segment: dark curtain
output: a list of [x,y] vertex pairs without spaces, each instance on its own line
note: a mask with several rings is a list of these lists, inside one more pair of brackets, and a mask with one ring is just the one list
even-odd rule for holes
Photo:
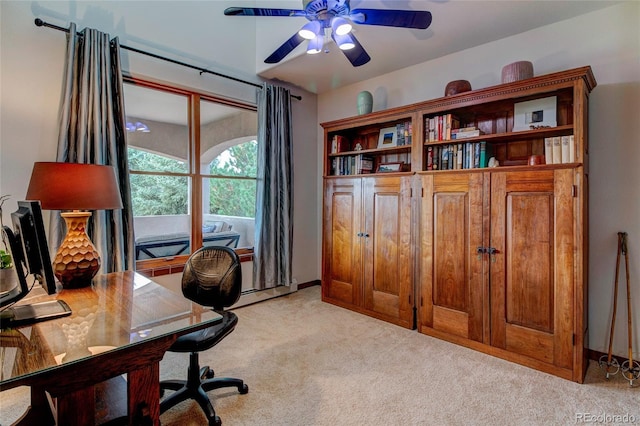
[[292,272],[292,237],[293,233],[292,178],[292,133],[290,92],[284,88],[265,84],[258,91],[258,159],[257,182],[253,276],[255,289],[262,289],[291,284]]
[[[93,29],[85,28],[79,36],[76,32],[76,26],[72,23],[69,29],[66,65],[60,113],[60,128],[58,140],[57,161],[106,165],[114,166],[119,183],[123,206],[122,210],[101,210],[92,212],[87,231],[102,259],[100,273],[135,269],[133,221],[128,169],[123,90],[119,43],[117,38],[109,41],[109,35]],[[56,251],[64,236],[64,223],[57,214],[52,214],[51,249]]]

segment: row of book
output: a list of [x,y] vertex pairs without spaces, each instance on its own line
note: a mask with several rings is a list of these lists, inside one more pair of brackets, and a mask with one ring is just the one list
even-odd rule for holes
[[545,160],[546,164],[572,163],[576,161],[575,154],[576,148],[575,146],[574,135],[567,135],[569,136],[553,137],[549,137],[544,139],[545,151]]
[[464,142],[449,144],[429,146],[427,148],[426,170],[445,170],[464,169],[483,168],[487,167],[488,161],[492,154],[492,146],[484,141],[478,142]]
[[411,121],[407,121],[405,122],[396,124],[397,146],[412,145],[412,132],[413,130]]
[[428,142],[433,142],[451,140],[456,140],[479,136],[484,133],[474,126],[469,126],[461,127],[461,122],[458,117],[450,113],[431,117],[425,117],[425,140]]
[[347,175],[368,174],[373,173],[374,159],[375,157],[363,154],[338,157],[333,158],[332,165],[332,174],[337,176],[340,175]]

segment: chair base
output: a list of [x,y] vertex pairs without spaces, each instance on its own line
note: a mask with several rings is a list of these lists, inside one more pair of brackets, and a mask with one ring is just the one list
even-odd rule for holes
[[215,389],[230,387],[237,387],[239,394],[246,394],[249,390],[248,386],[240,379],[223,377],[221,378],[217,377],[209,378],[203,380],[203,377],[210,377],[214,372],[207,367],[200,368],[198,360],[198,353],[191,353],[187,380],[168,380],[160,382],[161,398],[166,390],[176,391],[160,401],[160,413],[162,414],[170,408],[187,399],[194,399],[200,406],[207,418],[210,426],[218,426],[222,424],[221,420],[216,414],[212,404],[206,392]]

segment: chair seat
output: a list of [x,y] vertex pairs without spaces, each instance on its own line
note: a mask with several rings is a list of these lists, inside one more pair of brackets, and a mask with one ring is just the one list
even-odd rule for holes
[[232,332],[236,326],[239,318],[232,312],[228,311],[220,312],[222,316],[222,322],[210,327],[193,332],[179,337],[168,350],[172,352],[200,352],[208,349],[214,346]]

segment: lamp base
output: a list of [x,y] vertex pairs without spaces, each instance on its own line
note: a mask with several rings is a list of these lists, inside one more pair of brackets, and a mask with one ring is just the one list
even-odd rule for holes
[[78,288],[90,286],[93,278],[99,270],[101,262],[98,252],[86,233],[86,228],[87,222],[92,213],[90,212],[83,212],[76,211],[70,212],[60,213],[65,220],[67,228],[67,233],[61,245],[56,254],[53,264],[54,273],[65,289]]

